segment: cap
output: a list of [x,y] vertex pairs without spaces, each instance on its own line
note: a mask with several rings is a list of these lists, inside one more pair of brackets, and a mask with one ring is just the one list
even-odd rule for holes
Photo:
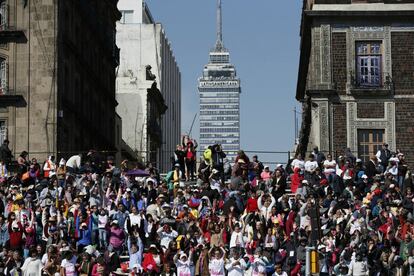
[[118,225],[118,223],[119,225],[118,220],[113,220],[111,224],[111,225],[114,224]]
[[245,164],[245,161],[242,159],[238,159],[238,163]]
[[217,174],[219,171],[217,169],[213,169],[212,172],[213,174]]
[[131,190],[132,189],[128,188],[127,187],[126,192],[131,192]]
[[81,225],[81,227],[85,226],[86,228],[87,225],[84,221]]
[[362,160],[358,158],[359,159],[356,159],[357,164],[358,163],[361,163],[362,161]]
[[309,182],[306,180],[302,180],[303,185],[304,184],[307,184]]
[[362,179],[368,179],[368,176],[364,174],[364,175],[361,176]]
[[264,169],[269,169],[269,166],[264,166]]
[[181,166],[177,163],[173,166],[175,167],[179,167]]
[[162,205],[162,208],[171,208],[171,206],[169,204],[165,203]]
[[188,208],[188,205],[185,204],[181,207],[184,208]]

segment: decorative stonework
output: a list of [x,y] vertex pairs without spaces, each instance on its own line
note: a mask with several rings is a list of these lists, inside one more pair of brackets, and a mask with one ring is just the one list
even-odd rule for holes
[[319,111],[320,137],[320,143],[319,148],[324,151],[328,151],[329,149],[329,122],[328,115],[329,117],[328,110],[329,106],[327,101],[323,101],[325,102],[319,102]]
[[320,37],[321,41],[320,46],[321,76],[321,83],[331,84],[331,30],[330,25],[321,25]]
[[354,27],[350,27],[347,32],[347,93],[350,94],[351,82],[351,73],[355,76],[356,66],[356,59],[355,46],[357,41],[378,40],[382,41],[383,49],[383,64],[382,68],[384,68],[382,76],[383,80],[387,75],[392,76],[391,49],[391,28],[388,26],[381,26],[377,27],[369,26],[356,26]]
[[358,129],[385,129],[385,136],[384,141],[390,144],[391,148],[396,148],[395,127],[395,104],[392,102],[385,102],[385,117],[376,119],[365,119],[357,118],[357,102],[347,102],[347,128],[348,132],[347,137],[347,143],[351,150],[356,152],[358,149],[357,133]]
[[313,34],[312,35],[312,46],[313,44],[312,51],[312,57],[313,67],[311,73],[314,77],[312,78],[313,82],[310,86],[315,86],[319,84],[320,80],[319,76],[321,76],[321,60],[320,53],[321,37],[320,28],[316,27],[312,29]]

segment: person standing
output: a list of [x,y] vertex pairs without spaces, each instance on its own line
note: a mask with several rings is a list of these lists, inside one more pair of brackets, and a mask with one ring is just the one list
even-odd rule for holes
[[0,147],[0,160],[4,160],[3,161],[7,168],[11,162],[12,158],[12,153],[10,149],[9,148],[9,140],[7,139],[5,139]]
[[376,154],[376,156],[379,162],[382,167],[383,172],[385,172],[386,168],[387,168],[388,162],[391,157],[391,152],[388,148],[388,144],[387,143],[383,143],[381,150],[379,150]]

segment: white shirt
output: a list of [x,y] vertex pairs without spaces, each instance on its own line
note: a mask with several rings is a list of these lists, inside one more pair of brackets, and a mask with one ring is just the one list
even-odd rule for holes
[[291,164],[291,165],[293,169],[298,168],[303,169],[305,166],[305,162],[303,160],[295,159],[294,159]]
[[244,248],[244,243],[243,236],[242,232],[238,232],[233,231],[231,235],[230,246],[230,248],[236,247],[240,247]]
[[[325,160],[323,164],[324,168],[324,172],[327,173],[334,173],[336,169],[336,165],[337,165],[335,160],[329,161],[330,160]],[[325,166],[329,166],[332,168],[325,168]],[[333,169],[332,167],[333,165]]]
[[307,162],[306,160],[305,167],[305,171],[309,172],[313,172],[318,166],[318,163],[316,161],[312,161],[308,160]]
[[[228,264],[225,266],[228,272],[228,276],[241,276],[245,275],[246,263],[243,258],[237,259],[237,260],[232,257],[229,260]],[[236,262],[237,261],[241,264],[234,265],[232,264]]]
[[209,263],[209,271],[211,276],[225,276],[224,265],[224,258],[218,259],[213,258]]
[[191,276],[190,261],[188,259],[184,262],[180,260],[177,260],[176,264],[175,262],[177,269],[177,276]]
[[40,259],[36,258],[28,257],[25,261],[21,269],[23,273],[23,276],[36,276],[41,275],[41,270],[43,266]]
[[67,160],[66,165],[68,167],[70,167],[74,169],[79,168],[80,168],[81,164],[81,157],[79,155],[75,155],[71,157]]
[[175,239],[178,235],[178,234],[175,230],[171,230],[170,234],[164,231],[162,226],[157,232],[160,237],[160,241],[161,247],[169,248],[169,243]]
[[75,268],[76,261],[76,257],[74,257],[70,260],[64,259],[61,263],[61,267],[65,269],[65,275],[68,276],[77,276],[76,267]]

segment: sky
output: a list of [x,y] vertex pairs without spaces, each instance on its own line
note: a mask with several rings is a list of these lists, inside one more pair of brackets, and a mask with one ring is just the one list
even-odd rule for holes
[[[300,108],[295,99],[299,56],[300,41],[299,32],[302,0],[223,0],[223,39],[225,47],[229,50],[231,61],[235,66],[242,85],[241,102],[241,148],[247,151],[291,151],[294,143],[294,107]],[[172,48],[181,72],[182,82],[182,133],[188,133],[195,114],[199,112],[198,101],[197,79],[201,76],[203,67],[208,61],[208,55],[216,40],[216,0],[146,0],[156,22],[162,23]],[[276,163],[285,161],[285,155],[269,154],[260,153],[258,158]],[[198,139],[199,135],[199,123],[196,119],[191,135]]]

